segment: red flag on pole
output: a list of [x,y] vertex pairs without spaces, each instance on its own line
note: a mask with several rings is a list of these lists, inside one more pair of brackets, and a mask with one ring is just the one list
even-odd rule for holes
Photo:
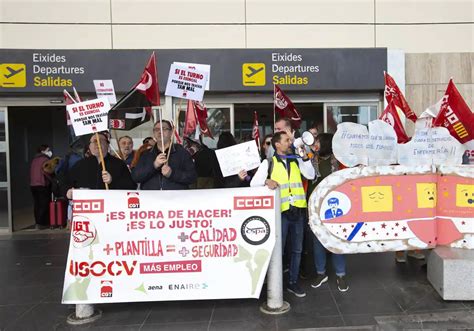
[[442,99],[439,112],[434,122],[434,126],[443,126],[447,128],[452,136],[456,138],[459,142],[464,143],[474,139],[474,116],[470,109],[457,89],[452,79],[450,79],[448,86]]
[[394,102],[394,106],[399,109],[404,113],[407,118],[416,123],[417,118],[416,114],[412,111],[407,102],[404,96],[397,85],[394,79],[386,72],[384,72],[385,84],[385,96],[387,103]]
[[407,135],[405,130],[400,119],[396,108],[392,100],[379,118],[391,125],[394,129],[396,133],[397,137],[397,143],[402,144],[407,142],[411,139]]
[[196,113],[194,109],[193,101],[192,100],[188,100],[187,107],[187,109],[185,117],[184,127],[183,136],[188,136],[192,134],[196,129],[197,125],[197,118]]
[[153,52],[149,59],[137,84],[110,109],[109,114],[109,127],[114,129],[125,130],[130,130],[150,120],[153,116],[151,106],[160,106],[160,100],[156,66],[155,52]]
[[190,136],[197,128],[198,123],[199,125],[200,131],[203,136],[207,136],[213,139],[213,136],[207,124],[207,109],[205,105],[201,102],[191,101],[193,100],[188,100],[187,109],[185,119],[184,129],[183,134],[185,136]]
[[148,61],[141,76],[140,81],[133,87],[138,91],[146,96],[152,106],[160,106],[160,99],[158,79],[157,77],[156,62],[155,52],[153,52]]
[[203,136],[207,136],[213,139],[213,136],[211,131],[209,127],[208,128],[207,120],[208,114],[206,106],[202,102],[194,101],[193,102],[196,113],[201,133]]
[[254,120],[252,133],[252,137],[256,142],[258,148],[260,149],[260,136],[259,129],[258,116],[256,111],[254,111]]
[[281,117],[286,117],[290,119],[292,124],[293,129],[299,128],[301,124],[301,117],[291,100],[280,88],[278,85],[274,85],[274,111]]

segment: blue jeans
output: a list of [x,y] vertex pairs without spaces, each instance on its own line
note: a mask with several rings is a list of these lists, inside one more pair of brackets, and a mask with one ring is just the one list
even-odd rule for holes
[[[327,251],[317,238],[316,236],[313,236],[313,251],[314,261],[316,268],[316,272],[319,274],[326,274],[326,263]],[[346,272],[345,256],[341,254],[337,254],[331,253],[331,257],[334,268],[337,276],[345,276]]]
[[298,279],[299,270],[300,266],[302,249],[303,243],[304,227],[304,223],[306,216],[305,209],[299,209],[296,213],[283,212],[281,217],[282,227],[282,248],[285,252],[285,245],[288,233],[290,234],[291,254],[290,260],[289,275],[289,283],[296,283]]

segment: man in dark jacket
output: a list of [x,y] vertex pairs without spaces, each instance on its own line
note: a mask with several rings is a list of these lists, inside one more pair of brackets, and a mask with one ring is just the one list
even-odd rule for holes
[[[163,120],[161,126],[159,121],[156,122],[153,130],[154,138],[157,142],[151,150],[143,154],[136,166],[132,171],[132,177],[135,182],[140,183],[140,189],[145,190],[179,190],[189,188],[189,185],[195,182],[197,177],[195,167],[190,154],[180,145],[171,143],[171,138],[173,134],[172,126],[169,121]],[[167,154],[171,148],[169,159],[167,159]],[[164,145],[164,152],[161,151]]]
[[[110,189],[119,189],[132,190],[136,189],[136,185],[133,181],[126,165],[123,161],[108,154],[109,142],[108,138],[105,134],[99,133],[100,146],[97,145],[96,135],[90,136],[89,147],[91,156],[78,161],[69,172],[66,177],[67,193],[67,198],[72,199],[72,189],[74,188],[105,189],[105,183],[108,183]],[[102,171],[99,148],[101,148],[103,153],[106,171]]]

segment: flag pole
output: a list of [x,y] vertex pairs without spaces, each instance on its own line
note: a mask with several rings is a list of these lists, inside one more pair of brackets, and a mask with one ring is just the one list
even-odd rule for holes
[[[105,165],[104,158],[101,147],[99,136],[97,132],[95,132],[95,134],[97,145],[99,150],[100,160],[101,158],[102,171],[106,171]],[[108,184],[104,182],[106,190],[110,189],[109,188]]]
[[272,85],[274,85],[273,94],[273,121],[274,119],[273,124],[274,124],[273,127],[274,131],[275,129],[276,121],[275,104],[275,84]]
[[118,155],[121,160],[124,160],[124,158],[121,150],[119,145],[119,141],[117,133],[117,130],[113,130],[114,136],[116,140],[118,148],[118,153],[112,148],[114,151],[116,155]]
[[171,147],[174,141],[176,129],[177,127],[177,122],[179,119],[179,115],[181,110],[182,102],[182,98],[179,98],[178,110],[176,115],[175,116],[175,120],[173,124],[172,132],[171,141],[170,147],[167,154],[167,162],[169,159],[171,151]]
[[160,116],[160,127],[161,139],[161,143],[162,147],[161,152],[164,153],[164,147],[163,136],[162,119],[162,110],[160,106],[159,110]]

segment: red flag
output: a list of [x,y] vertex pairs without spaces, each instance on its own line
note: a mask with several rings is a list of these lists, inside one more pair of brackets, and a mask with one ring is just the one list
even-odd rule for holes
[[187,111],[186,111],[184,127],[183,136],[188,136],[192,134],[196,129],[197,125],[197,118],[196,114],[192,100],[188,100],[187,107]]
[[[109,112],[109,127],[121,130],[130,130],[150,120],[153,116],[151,106],[157,106],[160,104],[160,100],[156,70],[156,65],[155,54],[153,52],[144,70],[138,83],[124,96],[113,106]],[[119,126],[113,127],[114,123],[119,123]]]
[[391,125],[394,129],[396,133],[397,137],[397,143],[402,144],[407,142],[411,139],[407,135],[400,119],[396,108],[392,100],[387,107],[381,115],[379,119],[380,119]]
[[186,111],[184,131],[183,132],[184,136],[188,136],[192,134],[196,129],[197,125],[199,124],[201,134],[209,137],[213,139],[212,133],[207,124],[207,109],[205,105],[201,102],[193,101],[188,99],[187,111]]
[[456,138],[459,142],[464,143],[474,139],[474,116],[456,87],[452,79],[450,79],[448,86],[442,99],[439,112],[434,122],[434,126],[442,126],[447,128],[452,136]]
[[290,119],[292,124],[292,128],[299,128],[301,124],[301,117],[291,100],[286,95],[280,88],[278,85],[274,85],[274,111],[281,117],[286,117]]
[[136,89],[147,97],[152,106],[160,106],[160,100],[159,87],[157,75],[156,64],[155,52],[153,52],[148,61],[141,76],[140,81],[133,87]]
[[260,138],[259,129],[258,116],[256,111],[254,111],[254,121],[253,125],[252,138],[255,140],[258,147],[260,150]]
[[196,111],[197,117],[199,123],[200,129],[202,135],[207,136],[213,139],[213,136],[211,131],[209,127],[208,128],[207,119],[208,115],[206,106],[202,102],[194,101],[193,102]]
[[399,109],[404,113],[407,118],[416,123],[417,118],[416,114],[412,111],[402,93],[392,77],[386,72],[384,72],[385,84],[385,96],[387,103],[394,102],[394,106]]

